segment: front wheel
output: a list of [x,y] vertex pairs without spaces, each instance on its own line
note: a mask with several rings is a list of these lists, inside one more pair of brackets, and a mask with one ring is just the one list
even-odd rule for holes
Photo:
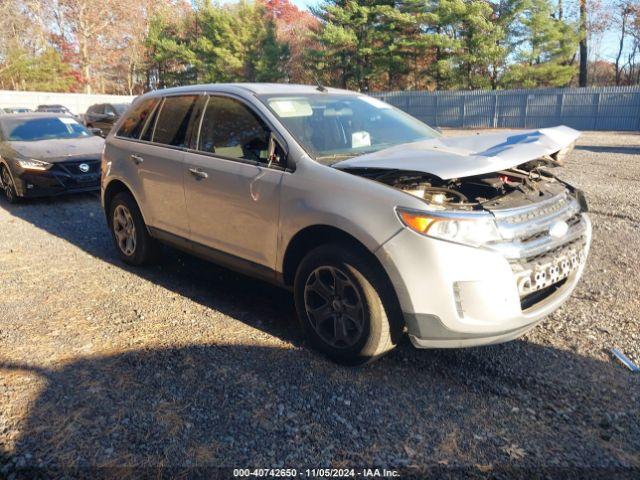
[[18,203],[20,199],[17,194],[13,181],[7,166],[2,165],[0,174],[2,182],[2,188],[5,196],[8,202],[12,204]]
[[111,202],[109,210],[109,224],[113,239],[122,260],[129,264],[137,266],[152,263],[157,259],[159,245],[149,234],[141,213],[132,195],[126,192],[121,192],[115,196]]
[[366,253],[347,245],[332,244],[321,246],[308,253],[301,263],[297,271],[294,284],[294,293],[297,313],[308,339],[314,347],[338,363],[349,365],[360,365],[376,359],[394,348],[398,330],[398,309],[394,307],[395,297],[391,285],[379,268]]

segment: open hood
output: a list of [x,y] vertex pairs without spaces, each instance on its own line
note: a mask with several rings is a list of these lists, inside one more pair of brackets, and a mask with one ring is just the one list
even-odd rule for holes
[[428,173],[444,180],[485,174],[514,167],[523,163],[570,149],[581,133],[564,125],[557,127],[524,131],[507,131],[495,133],[454,137],[443,137],[395,146],[372,153],[359,156],[332,164],[339,169],[364,168],[403,170]]

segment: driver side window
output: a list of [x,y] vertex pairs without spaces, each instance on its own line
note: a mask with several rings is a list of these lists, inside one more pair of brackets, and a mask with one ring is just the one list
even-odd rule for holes
[[267,163],[270,130],[257,115],[241,102],[230,98],[212,96],[209,100],[204,115],[199,140],[198,150],[230,158],[257,161],[263,163]]

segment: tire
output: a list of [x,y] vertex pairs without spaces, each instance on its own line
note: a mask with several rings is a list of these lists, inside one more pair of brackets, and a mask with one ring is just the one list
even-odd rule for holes
[[[297,270],[294,282],[294,295],[297,314],[307,337],[312,346],[339,364],[355,366],[371,362],[393,349],[402,332],[402,319],[393,288],[383,271],[372,259],[369,253],[349,245],[329,244],[315,248],[304,257]],[[359,301],[362,308],[354,307]],[[333,281],[333,290],[329,287]]]
[[113,198],[109,206],[108,223],[115,245],[120,257],[125,263],[136,266],[151,264],[157,260],[159,252],[159,243],[150,236],[146,225],[135,200],[129,192],[120,192]]
[[11,175],[7,166],[2,164],[0,171],[2,188],[5,197],[10,204],[15,204],[20,202],[20,198],[17,194]]

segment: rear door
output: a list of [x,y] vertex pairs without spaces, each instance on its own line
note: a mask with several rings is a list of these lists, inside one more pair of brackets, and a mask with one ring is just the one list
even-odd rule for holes
[[193,242],[253,263],[273,269],[275,265],[280,204],[281,183],[284,172],[267,166],[267,153],[270,130],[264,121],[249,105],[238,99],[226,96],[210,96],[206,104],[194,150],[185,152],[185,194]]
[[184,192],[184,151],[188,143],[188,133],[199,95],[166,96],[140,138],[143,142],[137,159],[140,178],[145,197],[146,207],[151,219],[151,225],[156,228],[185,238],[189,237],[189,225]]
[[[185,238],[189,237],[189,226],[183,185],[184,151],[189,133],[189,129],[198,95],[181,95],[166,97],[158,103],[156,99],[142,102],[132,109],[122,123],[114,139],[109,142],[110,147],[125,165],[123,174],[134,189],[148,225],[162,231]],[[141,116],[146,118],[143,123],[136,119]],[[132,141],[118,141],[122,136]],[[122,153],[117,153],[116,148]]]

